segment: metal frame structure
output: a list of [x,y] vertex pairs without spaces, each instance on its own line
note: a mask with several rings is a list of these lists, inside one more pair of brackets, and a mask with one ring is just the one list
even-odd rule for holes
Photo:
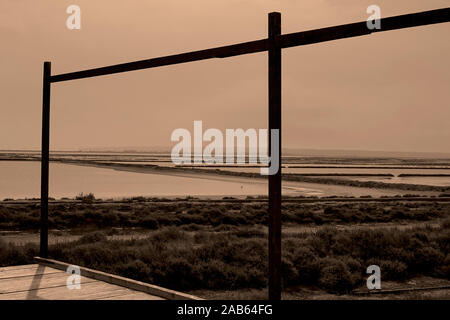
[[[281,67],[282,49],[291,47],[307,45],[347,38],[362,36],[380,32],[448,22],[450,21],[450,7],[446,8],[380,19],[382,29],[368,29],[367,21],[313,30],[281,35],[281,14],[277,12],[268,13],[268,38],[254,41],[167,56],[85,70],[62,74],[51,75],[51,62],[44,62],[43,77],[42,147],[41,152],[41,204],[40,227],[40,255],[43,259],[48,257],[48,208],[49,174],[50,100],[51,83],[74,80],[171,65],[216,58],[223,58],[268,51],[268,108],[269,134],[273,128],[279,130],[279,142],[280,151],[278,156],[279,170],[277,174],[268,176],[269,234],[269,300],[281,300],[281,294],[281,162]],[[272,142],[269,135],[269,150]]]

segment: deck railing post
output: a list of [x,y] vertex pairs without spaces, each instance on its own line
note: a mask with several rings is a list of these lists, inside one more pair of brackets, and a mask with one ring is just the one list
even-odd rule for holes
[[[268,74],[268,91],[269,95],[268,99],[269,107],[269,151],[271,158],[271,163],[277,161],[279,167],[277,173],[273,175],[269,175],[269,201],[268,205],[269,215],[269,278],[269,300],[281,300],[281,47],[277,40],[277,36],[281,35],[281,14],[277,12],[273,12],[269,14],[269,27]],[[278,159],[273,159],[270,151],[273,143],[277,143],[279,148]],[[279,130],[278,141],[272,141],[271,137],[273,128]]]
[[43,73],[43,93],[42,116],[42,134],[41,157],[41,198],[40,233],[40,257],[44,258],[48,258],[48,204],[49,182],[49,144],[50,110],[50,90],[51,84],[50,80],[51,74],[51,62],[44,62]]

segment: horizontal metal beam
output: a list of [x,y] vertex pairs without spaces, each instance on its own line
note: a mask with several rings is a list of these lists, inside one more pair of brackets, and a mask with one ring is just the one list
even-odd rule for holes
[[[278,36],[276,40],[281,48],[286,48],[360,36],[381,32],[447,22],[450,22],[450,7],[434,10],[391,17],[381,19],[381,29],[368,29],[366,21],[362,22],[288,34]],[[263,39],[248,42],[179,54],[114,65],[98,68],[51,76],[49,81],[58,82],[86,78],[131,71],[170,65],[216,58],[223,58],[266,51],[268,50],[268,39]]]
[[57,75],[51,76],[51,82],[58,82],[93,77],[131,71],[158,67],[184,63],[203,60],[214,58],[222,58],[246,54],[266,51],[268,47],[268,43],[267,38],[263,40],[254,41],[226,46],[203,50],[179,54],[132,62],[115,65],[92,69]]
[[331,27],[301,32],[287,34],[279,36],[280,46],[283,48],[312,44],[329,41],[353,37],[368,35],[374,33],[382,32],[441,23],[450,22],[450,8],[444,8],[435,10],[397,16],[380,19],[381,25],[381,29],[369,29],[367,26],[367,21]]

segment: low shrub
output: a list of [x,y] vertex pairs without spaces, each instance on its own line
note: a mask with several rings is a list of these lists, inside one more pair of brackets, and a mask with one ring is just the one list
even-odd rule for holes
[[77,200],[81,200],[81,202],[89,204],[93,203],[95,201],[95,197],[93,193],[86,194],[82,193],[81,193],[74,198]]
[[320,267],[319,285],[330,292],[339,293],[344,293],[349,292],[353,288],[355,284],[349,269],[347,265],[338,259],[332,258],[327,257],[320,260]]
[[[267,239],[257,228],[235,227],[231,230],[222,232],[200,230],[193,235],[174,227],[165,227],[150,232],[147,238],[139,240],[107,240],[105,233],[97,232],[86,234],[74,243],[60,243],[49,247],[49,256],[55,259],[156,284],[177,290],[261,288],[267,286]],[[450,234],[446,228],[417,228],[409,230],[340,230],[330,227],[322,227],[315,233],[305,233],[300,236],[284,238],[282,246],[282,279],[284,288],[300,285],[315,285],[330,292],[345,293],[360,285],[367,278],[366,269],[370,264],[380,265],[382,280],[401,280],[417,275],[449,278],[450,260],[449,254]],[[38,245],[17,246],[0,242],[0,266],[33,263],[33,257],[38,254]]]
[[84,235],[79,239],[78,238],[78,243],[83,244],[90,244],[107,241],[107,237],[105,233],[99,231],[95,231]]

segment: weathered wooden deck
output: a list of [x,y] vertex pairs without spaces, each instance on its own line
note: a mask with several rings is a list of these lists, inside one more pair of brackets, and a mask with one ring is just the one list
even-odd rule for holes
[[199,299],[196,297],[159,287],[125,278],[116,276],[90,269],[80,267],[81,273],[80,289],[69,289],[67,285],[67,280],[70,274],[64,271],[68,265],[57,261],[43,259],[37,258],[38,264],[14,266],[0,268],[0,300],[155,300],[178,299]]

